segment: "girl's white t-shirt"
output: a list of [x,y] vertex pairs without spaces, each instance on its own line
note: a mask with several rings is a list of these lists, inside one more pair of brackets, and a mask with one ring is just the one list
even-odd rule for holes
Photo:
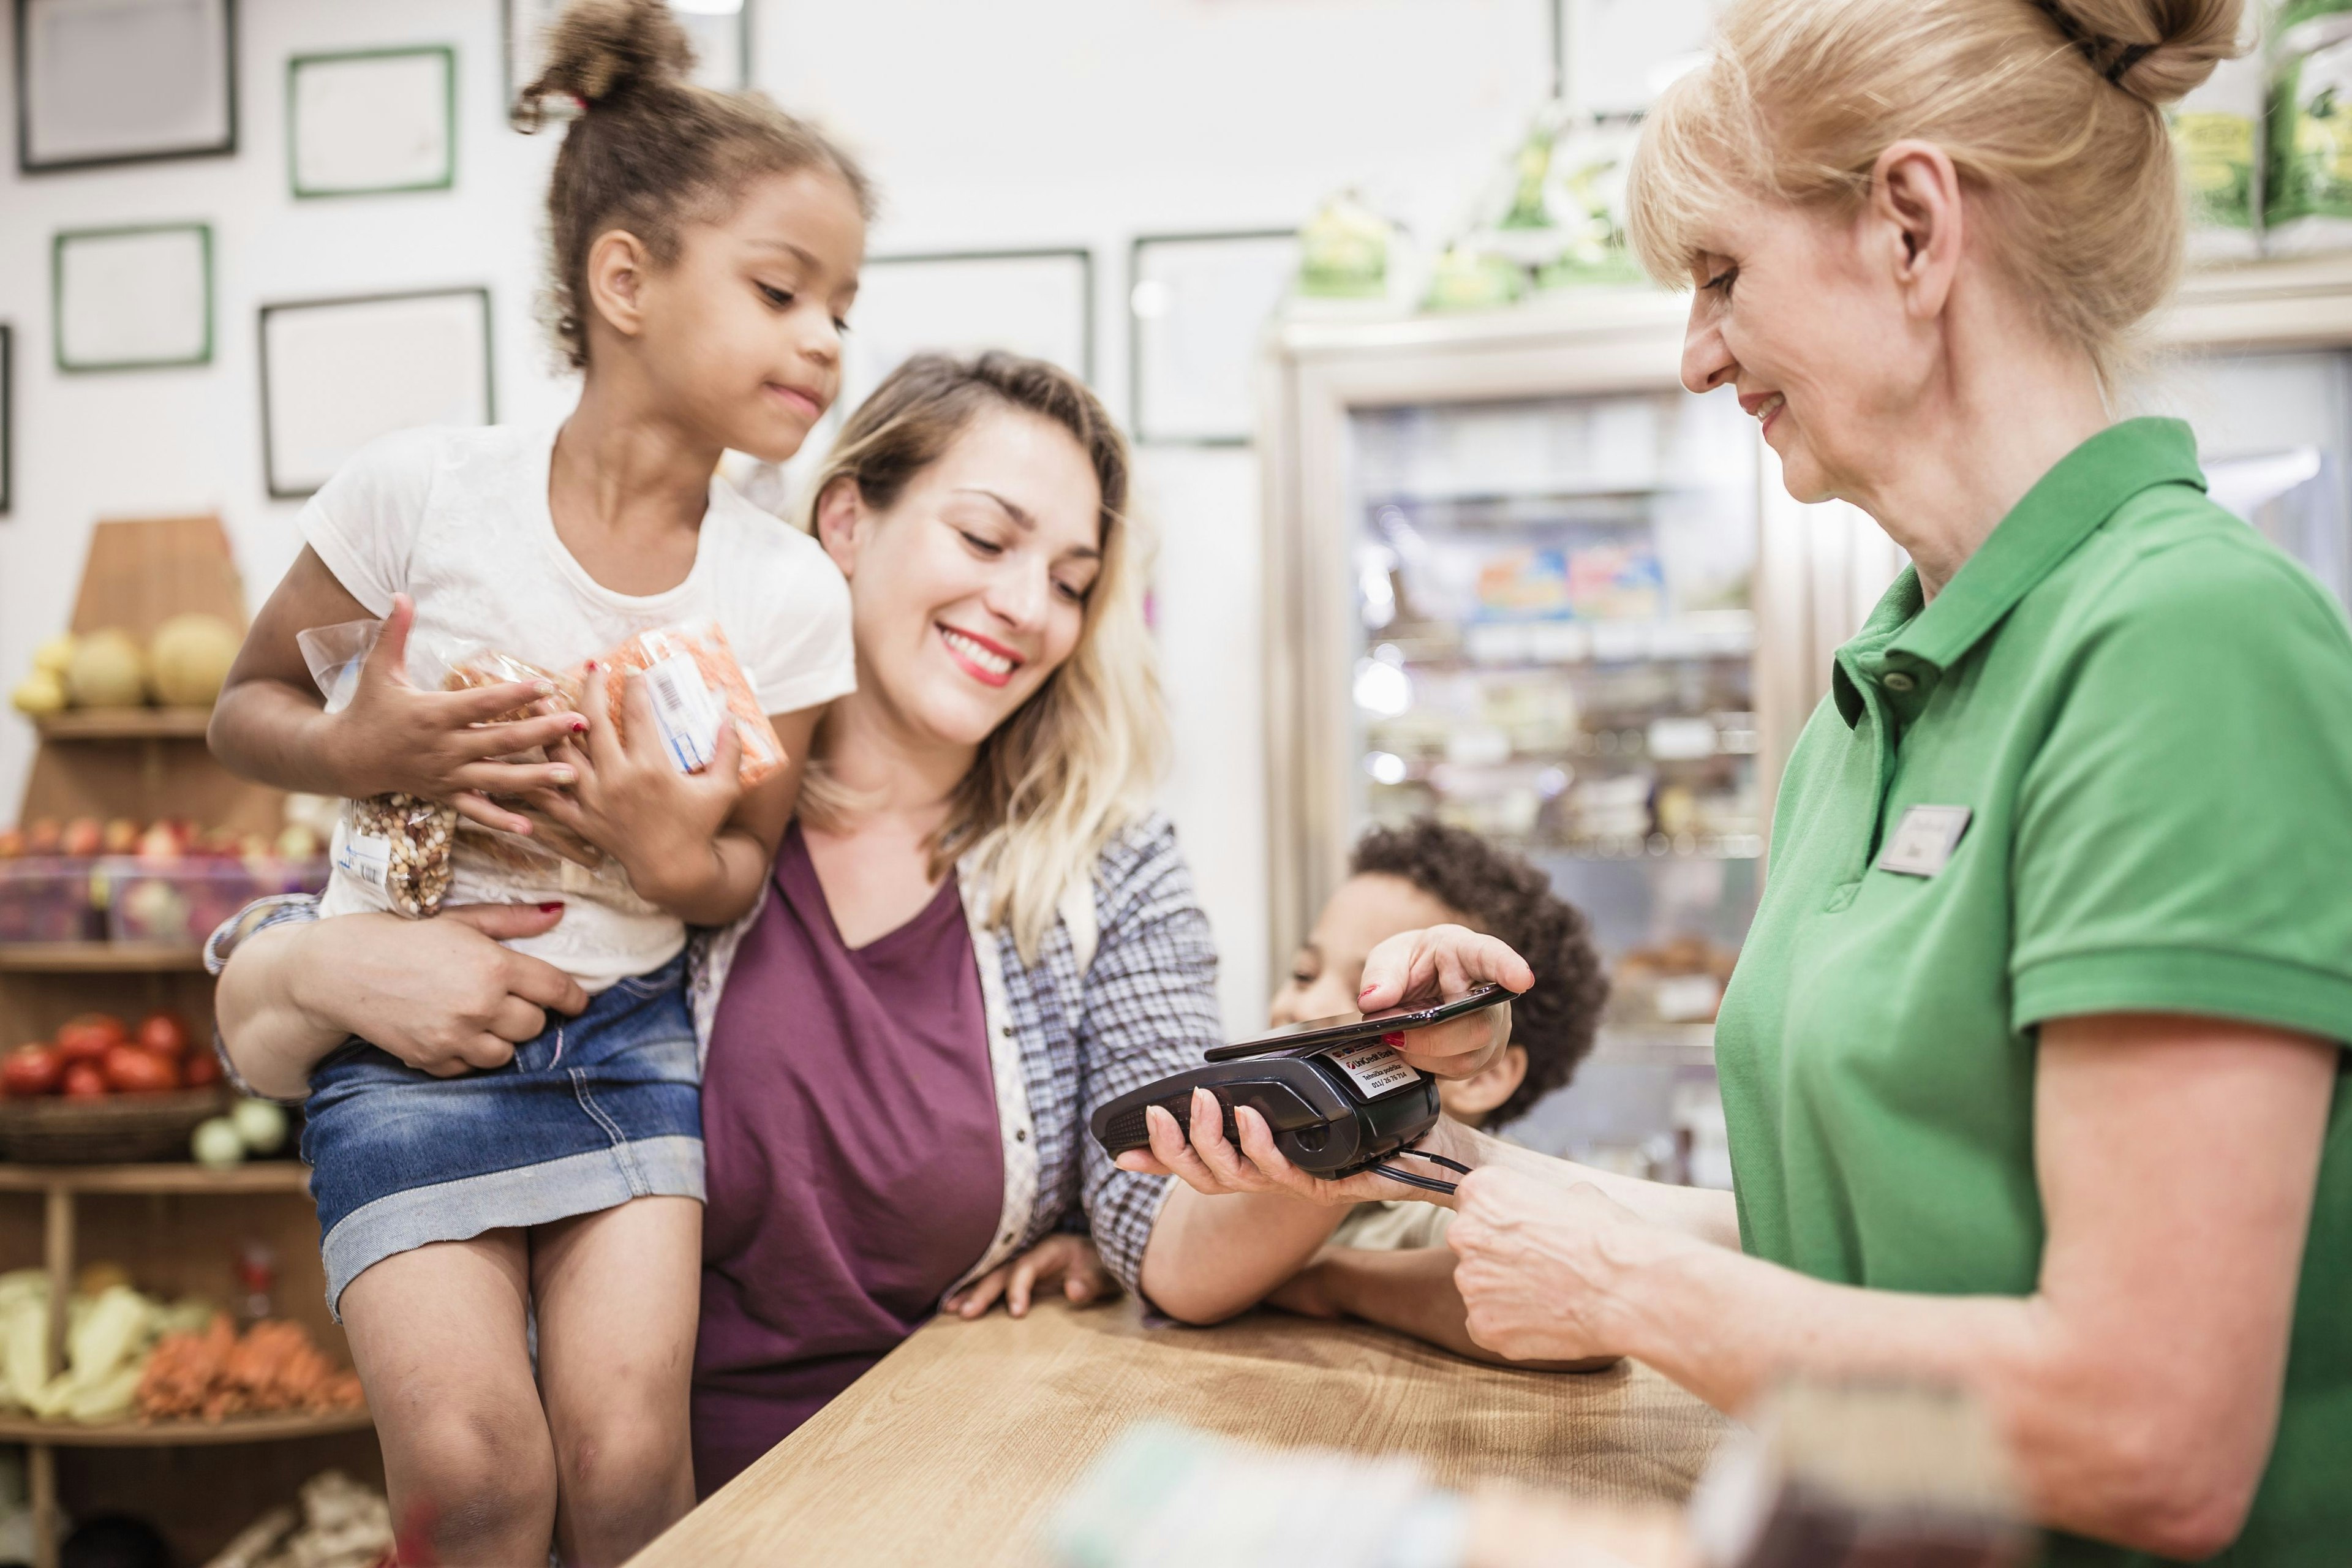
[[[491,426],[418,429],[381,439],[358,453],[304,507],[298,524],[305,541],[347,591],[375,616],[388,614],[395,593],[411,595],[417,608],[410,650],[479,643],[550,669],[569,669],[650,627],[718,621],[767,713],[782,714],[824,703],[855,689],[848,585],[815,541],[749,502],[715,475],[691,572],[676,588],[647,597],[616,594],[595,582],[556,535],[548,499],[554,427]],[[461,858],[445,903],[563,900],[566,915],[551,932],[508,944],[565,970],[592,993],[659,967],[683,949],[687,931],[681,921],[572,868],[537,888],[502,873],[495,885],[472,884]],[[389,908],[382,889],[340,869],[331,876],[321,915]],[[332,853],[342,858],[345,831],[339,826]]]

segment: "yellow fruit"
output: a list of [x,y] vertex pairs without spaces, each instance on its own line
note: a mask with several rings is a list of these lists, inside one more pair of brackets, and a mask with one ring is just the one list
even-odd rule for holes
[[150,662],[152,682],[159,701],[176,706],[209,706],[216,700],[243,640],[234,626],[220,617],[201,613],[173,616],[159,627],[152,642]]
[[76,705],[91,708],[117,708],[139,706],[145,700],[145,661],[136,643],[122,630],[109,627],[79,639],[67,675],[67,687]]
[[56,675],[45,670],[37,670],[14,688],[11,698],[12,704],[20,711],[36,716],[56,713],[67,706],[68,696],[64,685]]
[[71,633],[61,633],[46,640],[35,649],[33,664],[36,670],[47,672],[62,679],[70,664],[77,640]]

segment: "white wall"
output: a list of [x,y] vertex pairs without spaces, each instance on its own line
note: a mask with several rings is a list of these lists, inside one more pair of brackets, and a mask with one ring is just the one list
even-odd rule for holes
[[[294,553],[293,503],[268,500],[261,470],[255,309],[274,300],[486,281],[493,289],[499,412],[503,419],[553,417],[569,403],[533,321],[539,202],[554,141],[505,129],[497,0],[241,0],[238,154],[30,178],[0,174],[0,317],[17,331],[16,504],[0,524],[0,684],[13,684],[37,642],[63,622],[90,522],[99,517],[218,510],[257,601]],[[1548,83],[1549,0],[754,0],[756,81],[790,106],[821,116],[868,159],[886,193],[875,252],[1080,243],[1097,251],[1098,385],[1117,411],[1126,409],[1126,246],[1132,234],[1290,226],[1330,191],[1350,183],[1427,236],[1442,237],[1517,134]],[[1224,1003],[1236,1026],[1256,1018],[1266,996],[1255,465],[1249,453],[1165,450],[1141,459],[1140,495],[1160,510],[1163,539],[1157,599],[1179,755],[1168,790],[1227,960]],[[284,60],[295,51],[447,41],[459,50],[458,176],[455,192],[295,203],[286,191]],[[51,367],[47,270],[49,237],[59,227],[173,219],[210,221],[217,243],[216,359],[205,368],[62,376]],[[0,721],[0,819],[11,815],[30,751],[26,726]],[[14,126],[13,68],[0,74],[0,125]]]

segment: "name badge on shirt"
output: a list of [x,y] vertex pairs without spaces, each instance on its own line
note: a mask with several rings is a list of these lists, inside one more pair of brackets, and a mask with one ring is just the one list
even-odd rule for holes
[[1960,842],[1971,818],[1971,809],[1964,805],[1920,805],[1907,807],[1875,863],[1880,870],[1930,879],[1943,868]]

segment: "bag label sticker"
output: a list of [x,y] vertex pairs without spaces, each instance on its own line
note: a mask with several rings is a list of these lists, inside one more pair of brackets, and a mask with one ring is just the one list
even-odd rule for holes
[[691,773],[707,767],[715,759],[719,711],[693,657],[680,653],[647,666],[642,674],[664,745],[681,772]]
[[340,847],[334,862],[336,869],[380,891],[388,886],[392,847],[389,840],[371,835],[348,834]]
[[1360,1045],[1339,1047],[1325,1053],[1325,1058],[1341,1068],[1366,1099],[1373,1099],[1416,1082],[1422,1075],[1385,1043],[1376,1041]]

